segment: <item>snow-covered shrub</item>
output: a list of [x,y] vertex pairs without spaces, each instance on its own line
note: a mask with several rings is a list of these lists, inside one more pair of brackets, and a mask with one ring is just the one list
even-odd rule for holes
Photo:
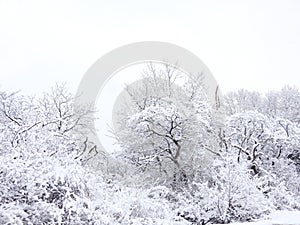
[[173,206],[177,211],[178,215],[191,222],[220,223],[226,223],[234,221],[250,221],[268,213],[272,209],[272,205],[262,192],[256,187],[256,184],[246,166],[239,165],[233,158],[224,158],[222,159],[217,159],[208,172],[210,174],[209,179],[203,179],[203,177],[198,177],[191,183],[189,183],[187,188],[183,191],[173,193],[169,193],[168,198]]
[[12,155],[7,155],[1,158],[0,173],[1,185],[0,205],[3,224],[8,224],[10,220],[16,220],[10,224],[18,223],[16,221],[21,220],[25,224],[60,224],[80,224],[89,222],[90,213],[88,209],[90,203],[89,196],[89,189],[86,187],[84,177],[84,170],[79,166],[72,163],[65,158],[66,162],[64,163],[54,157],[50,157],[45,154],[36,153],[35,155],[27,156],[26,159],[18,158]]

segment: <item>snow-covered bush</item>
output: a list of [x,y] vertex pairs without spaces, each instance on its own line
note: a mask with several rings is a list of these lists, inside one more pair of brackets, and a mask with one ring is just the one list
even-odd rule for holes
[[23,158],[11,154],[1,158],[0,172],[1,186],[0,204],[2,220],[2,224],[17,224],[18,219],[25,224],[40,224],[44,222],[44,224],[77,224],[88,223],[90,215],[88,208],[90,203],[89,196],[89,189],[85,186],[84,171],[82,167],[74,163],[66,157],[63,163],[56,158],[40,153],[31,154],[27,155]]

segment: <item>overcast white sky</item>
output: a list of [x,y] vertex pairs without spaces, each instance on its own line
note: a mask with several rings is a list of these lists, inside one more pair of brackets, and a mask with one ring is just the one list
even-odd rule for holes
[[173,43],[183,47],[195,53],[210,69],[224,91],[240,88],[262,91],[273,89],[279,89],[285,84],[300,84],[300,1],[294,0],[253,0],[245,1],[241,0],[177,1],[173,0],[153,1],[127,0],[129,1],[57,0],[46,1],[38,0],[0,0],[0,84],[2,90],[15,89],[21,89],[27,92],[38,92],[47,89],[57,81],[67,81],[72,91],[76,90],[81,78],[90,65],[100,57],[114,48],[137,41],[163,41]]

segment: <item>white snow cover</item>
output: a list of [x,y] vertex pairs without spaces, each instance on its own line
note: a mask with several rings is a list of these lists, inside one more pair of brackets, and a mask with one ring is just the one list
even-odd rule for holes
[[[300,212],[298,211],[289,211],[283,210],[285,211],[275,211],[271,213],[268,217],[269,219],[254,221],[256,222],[233,223],[230,223],[230,225],[299,225],[300,223]],[[215,224],[213,225],[217,225],[219,224]]]

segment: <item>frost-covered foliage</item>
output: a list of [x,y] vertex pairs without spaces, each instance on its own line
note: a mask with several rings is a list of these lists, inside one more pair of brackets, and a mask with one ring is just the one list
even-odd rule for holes
[[[208,103],[202,89],[194,82],[188,82],[182,87],[173,84],[172,71],[168,66],[160,72],[152,66],[148,67],[152,73],[164,75],[157,80],[148,78],[148,83],[137,87],[129,86],[133,106],[123,114],[123,131],[117,134],[124,152],[114,159],[108,158],[85,136],[92,126],[93,118],[91,109],[85,106],[74,109],[72,104],[73,98],[64,87],[59,85],[41,98],[34,98],[23,96],[18,93],[9,94],[5,92],[0,92],[0,224],[9,225],[15,224],[34,225],[46,224],[77,225],[114,225],[118,224],[151,225],[200,225],[217,223],[221,224],[236,221],[249,221],[264,217],[274,210],[300,210],[300,133],[297,110],[299,98],[296,89],[287,87],[275,98],[254,94],[249,97],[246,91],[242,91],[237,94],[225,96],[227,109],[234,106],[236,111],[229,111],[225,126],[221,133],[217,132],[214,121],[214,109]],[[263,103],[267,98],[272,99],[272,104]],[[99,166],[104,162],[106,167]]]

